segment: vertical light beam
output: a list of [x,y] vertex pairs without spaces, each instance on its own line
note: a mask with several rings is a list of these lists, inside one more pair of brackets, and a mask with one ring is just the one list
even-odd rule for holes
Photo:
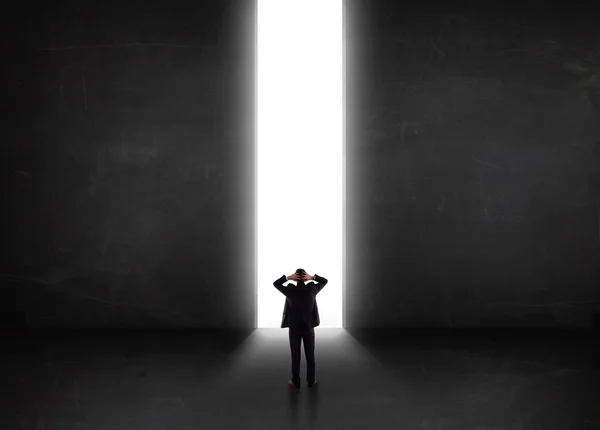
[[284,274],[290,275],[299,267],[326,277],[330,282],[317,298],[322,327],[342,327],[343,232],[343,0],[257,0],[257,182],[257,203],[257,327],[280,327],[285,297],[273,287],[273,281]]

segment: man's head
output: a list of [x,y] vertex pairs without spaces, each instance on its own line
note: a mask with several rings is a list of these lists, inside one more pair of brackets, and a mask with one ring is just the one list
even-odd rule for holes
[[[295,273],[299,278],[303,277],[306,273],[306,272],[304,269],[300,268],[298,268]],[[297,281],[297,282],[300,286],[304,285],[304,281],[300,280]]]

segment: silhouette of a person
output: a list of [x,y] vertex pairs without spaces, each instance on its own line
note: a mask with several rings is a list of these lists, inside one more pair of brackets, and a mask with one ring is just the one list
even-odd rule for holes
[[[320,318],[316,300],[316,296],[329,281],[325,278],[316,274],[311,277],[304,269],[298,268],[294,274],[288,276],[284,275],[272,284],[287,298],[284,307],[281,328],[289,327],[289,338],[292,362],[292,378],[287,382],[293,387],[300,388],[300,375],[301,343],[303,343],[307,365],[307,383],[310,388],[317,382],[315,375],[315,336],[314,327],[320,326]],[[286,281],[297,281],[296,285],[283,286]]]

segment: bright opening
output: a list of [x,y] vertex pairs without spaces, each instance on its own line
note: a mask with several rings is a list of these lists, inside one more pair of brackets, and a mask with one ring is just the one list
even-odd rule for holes
[[325,277],[330,281],[317,298],[322,327],[342,327],[343,223],[343,0],[257,0],[257,243],[257,324],[259,328],[280,327],[285,298],[272,284],[281,275],[291,275],[298,267]]

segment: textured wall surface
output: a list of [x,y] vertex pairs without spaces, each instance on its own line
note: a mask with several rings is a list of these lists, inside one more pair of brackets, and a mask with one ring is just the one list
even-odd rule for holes
[[[110,327],[159,327],[163,326],[248,327],[254,326],[254,266],[253,3],[240,0],[190,3],[146,2],[102,3],[63,2],[5,16],[2,136],[3,251],[1,316],[26,320],[33,326]],[[398,2],[347,0],[347,246],[346,325],[352,327],[588,326],[599,305],[600,251],[599,42],[589,10],[540,7],[488,10],[420,3],[420,9]]]
[[600,304],[600,222],[599,191],[600,143],[598,124],[600,109],[600,40],[594,29],[589,9],[520,5],[510,9],[426,4],[419,8],[395,7],[390,2],[348,1],[348,188],[347,327],[488,327],[493,326],[588,327]]
[[202,2],[63,2],[46,5],[44,10],[19,10],[10,17],[4,40],[7,65],[4,71],[3,184],[5,207],[3,247],[8,257],[3,272],[6,311],[15,302],[22,317],[26,311],[30,326],[129,327],[171,326],[248,327],[254,325],[254,268],[247,249],[253,250],[253,205],[253,133],[250,120],[253,114],[253,69],[252,65],[254,24],[252,2],[239,1]]

